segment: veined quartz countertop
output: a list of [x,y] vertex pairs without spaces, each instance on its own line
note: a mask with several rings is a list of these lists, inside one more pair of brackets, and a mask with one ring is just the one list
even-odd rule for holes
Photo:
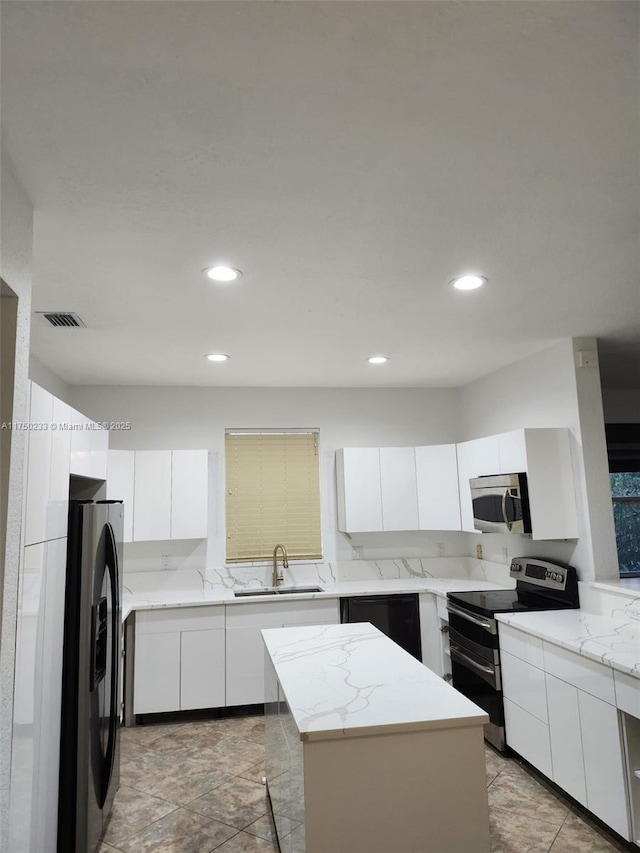
[[302,740],[316,740],[389,733],[393,731],[419,731],[482,725],[490,720],[486,713],[428,669],[369,623],[264,629],[262,635]]
[[353,581],[313,584],[322,587],[323,592],[282,594],[270,596],[250,596],[234,597],[234,591],[248,591],[250,587],[229,588],[220,586],[197,589],[177,590],[173,589],[131,594],[125,592],[123,602],[123,620],[132,610],[146,610],[160,608],[188,607],[217,604],[245,604],[254,602],[303,600],[374,594],[397,593],[434,593],[444,597],[448,591],[464,591],[494,589],[503,589],[504,585],[481,580],[424,577],[381,580]]
[[556,610],[511,614],[507,613],[496,615],[498,621],[512,626],[541,639],[568,649],[640,679],[640,622],[632,619],[615,620],[604,616],[591,614],[580,610]]

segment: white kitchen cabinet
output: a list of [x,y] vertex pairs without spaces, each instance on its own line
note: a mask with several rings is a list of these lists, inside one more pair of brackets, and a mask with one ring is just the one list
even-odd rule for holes
[[180,710],[225,707],[225,634],[224,629],[185,631],[181,633],[180,694]]
[[531,516],[532,539],[577,539],[578,533],[573,471],[571,460],[569,429],[546,428],[517,430],[497,436],[499,459],[498,474],[526,472]]
[[133,707],[134,714],[156,713],[166,711],[188,710],[225,706],[225,614],[223,605],[212,605],[141,611],[136,614]]
[[379,449],[380,459],[380,475],[382,502],[382,526],[384,531],[394,531],[417,530],[419,526],[415,451],[413,447],[383,447]]
[[263,628],[286,627],[297,625],[339,624],[338,599],[289,602],[265,602],[230,605],[226,607],[226,706],[264,703],[264,665],[265,659],[264,646],[260,632]]
[[629,674],[618,671],[614,671],[614,679],[616,700],[616,704],[619,709],[637,719],[640,720],[640,683],[638,679]]
[[573,686],[547,673],[545,677],[553,774],[553,781],[583,805],[587,805],[587,799],[578,696],[578,690]]
[[630,832],[625,783],[624,763],[618,713],[615,707],[583,691],[578,691],[578,695],[586,785],[587,808],[626,839],[630,839]]
[[134,714],[156,713],[180,710],[180,689],[181,639],[179,631],[160,633],[141,633],[136,629],[134,668],[134,697],[133,708]]
[[[517,705],[544,723],[548,723],[546,696],[545,687],[545,673],[541,670],[501,649],[500,654],[503,691],[504,695]],[[507,738],[509,741],[509,734],[507,730]]]
[[441,619],[438,611],[437,598],[434,594],[423,593],[419,595],[419,606],[422,658],[423,664],[442,678],[451,667],[447,666],[448,658],[446,651],[448,645],[444,642],[448,629],[448,623]]
[[31,382],[29,424],[33,427],[29,430],[27,442],[27,460],[25,512],[23,545],[27,546],[47,540],[47,519],[50,508],[52,432],[50,428],[53,415],[53,396],[37,385]]
[[78,411],[71,408],[71,419],[72,423],[70,473],[76,475],[96,479],[105,480],[107,475],[107,458],[109,438],[109,432]]
[[107,500],[122,500],[124,504],[124,521],[123,542],[133,542],[134,485],[134,475],[135,455],[133,451],[119,450],[109,450],[108,456],[107,479]]
[[582,691],[589,693],[612,705],[616,705],[616,700],[613,669],[603,664],[592,660],[578,654],[545,641],[543,642],[545,671],[573,685]]
[[505,696],[504,697],[505,731],[507,744],[548,777],[552,778],[552,767],[549,731],[549,726]]
[[136,451],[135,460],[134,487],[133,535],[134,541],[161,540],[171,539],[171,451]]
[[72,412],[71,407],[53,396],[52,423],[56,427],[51,433],[51,457],[49,505],[46,528],[46,540],[67,536],[69,489],[71,439],[72,431],[64,426],[71,422]]
[[456,444],[423,446],[415,448],[416,480],[418,502],[419,530],[461,530],[461,523]]
[[344,448],[336,452],[338,530],[344,532],[378,532],[383,530],[382,496],[379,448]]
[[207,538],[208,506],[208,450],[172,450],[171,488],[171,508],[170,539]]
[[497,436],[490,436],[457,444],[458,477],[462,530],[476,533],[473,522],[473,511],[469,480],[478,476],[496,474],[499,470],[499,457]]

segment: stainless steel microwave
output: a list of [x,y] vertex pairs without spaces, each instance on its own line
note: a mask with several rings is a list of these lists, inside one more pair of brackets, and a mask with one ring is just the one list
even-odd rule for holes
[[475,529],[483,532],[525,534],[531,534],[531,526],[526,473],[515,473],[513,474],[482,476],[470,480]]

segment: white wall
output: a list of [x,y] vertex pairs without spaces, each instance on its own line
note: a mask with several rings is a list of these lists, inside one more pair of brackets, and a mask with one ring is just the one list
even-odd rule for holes
[[599,374],[597,367],[576,368],[574,350],[598,349],[594,339],[565,339],[554,345],[478,380],[460,389],[461,438],[468,439],[524,427],[569,427],[572,438],[572,458],[576,488],[579,528],[579,541],[555,542],[534,542],[521,537],[483,534],[472,539],[482,545],[485,558],[501,561],[503,548],[508,548],[508,558],[525,554],[557,559],[575,565],[583,579],[618,577],[618,571],[606,454]]
[[56,397],[64,402],[69,403],[72,394],[71,387],[61,378],[32,354],[29,359],[29,379]]
[[605,423],[636,423],[640,422],[640,389],[633,388],[629,389],[605,389],[602,390],[603,399],[604,415]]
[[[110,447],[118,449],[169,449],[207,448],[212,451],[214,471],[212,522],[206,561],[208,566],[221,566],[224,561],[224,428],[293,428],[318,427],[320,431],[323,544],[324,560],[351,560],[352,545],[364,545],[367,558],[436,555],[436,540],[445,544],[447,556],[467,554],[466,538],[463,534],[427,533],[361,535],[350,540],[336,530],[334,455],[337,448],[349,446],[409,445],[447,443],[456,432],[458,419],[457,391],[447,389],[284,389],[125,387],[85,386],[72,388],[72,405],[96,420],[131,421],[131,431],[111,432]],[[128,567],[142,568],[142,562],[159,569],[157,549],[150,545],[135,543],[126,550]],[[198,556],[204,564],[205,554],[185,554],[172,545],[172,557],[181,565],[197,567]]]
[[[26,439],[26,431],[13,433],[11,442],[5,553],[0,555],[1,619],[0,646],[0,850],[8,850],[13,697],[20,559],[20,539]],[[33,221],[32,205],[16,179],[11,165],[3,150],[0,161],[0,276],[18,298],[15,353],[13,412],[13,421],[25,421],[28,408],[28,367],[31,302],[31,272]]]

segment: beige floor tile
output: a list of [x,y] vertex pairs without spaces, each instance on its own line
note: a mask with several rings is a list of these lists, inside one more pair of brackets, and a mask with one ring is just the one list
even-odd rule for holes
[[265,755],[265,749],[263,745],[243,738],[230,737],[220,741],[209,754],[213,767],[228,775],[237,775],[257,764],[264,761]]
[[[255,835],[275,843],[276,839],[273,823],[270,814],[266,814],[246,827],[244,831],[250,834]],[[284,817],[280,817],[278,821],[279,832],[281,833],[281,838],[283,838],[291,833],[298,824]]]
[[625,847],[606,837],[597,829],[586,821],[581,815],[570,812],[560,830],[549,853],[615,853],[615,851],[624,851]]
[[505,759],[493,750],[485,747],[485,761],[487,785],[490,785],[504,768],[508,762]]
[[182,758],[202,758],[213,755],[218,744],[228,737],[222,730],[201,724],[193,724],[187,726],[183,726],[175,731],[161,736],[148,745],[149,749],[159,753],[168,754]]
[[238,832],[236,829],[217,821],[211,820],[184,809],[178,809],[135,834],[119,846],[122,853],[209,853]]
[[262,838],[250,834],[246,832],[240,832],[216,849],[215,853],[277,853],[277,849],[276,845]]
[[219,769],[215,761],[209,758],[193,758],[187,759],[169,754],[159,753],[147,748],[138,747],[121,755],[121,783],[177,805],[183,805],[211,790],[229,779],[231,774],[226,773]]
[[267,813],[268,805],[264,786],[240,777],[237,777],[188,804],[186,808],[203,815],[226,823],[239,829],[243,829]]
[[506,765],[488,789],[489,806],[543,821],[559,829],[569,811],[569,806],[553,792],[513,761]]
[[558,831],[558,827],[546,823],[536,818],[515,813],[511,810],[492,807],[490,811],[491,853],[547,853]]
[[142,746],[148,746],[161,737],[175,732],[189,724],[181,723],[175,723],[173,724],[161,724],[140,726],[124,727],[120,729],[121,739],[121,744],[126,745],[130,743],[135,743]]
[[113,810],[105,836],[105,841],[115,846],[146,826],[175,810],[177,806],[133,788],[122,786],[116,796]]
[[240,776],[244,778],[257,783],[261,783],[266,774],[265,767],[263,762],[259,762],[259,763],[238,774]]
[[98,849],[97,853],[121,853],[116,848],[112,846],[105,842],[103,842]]

